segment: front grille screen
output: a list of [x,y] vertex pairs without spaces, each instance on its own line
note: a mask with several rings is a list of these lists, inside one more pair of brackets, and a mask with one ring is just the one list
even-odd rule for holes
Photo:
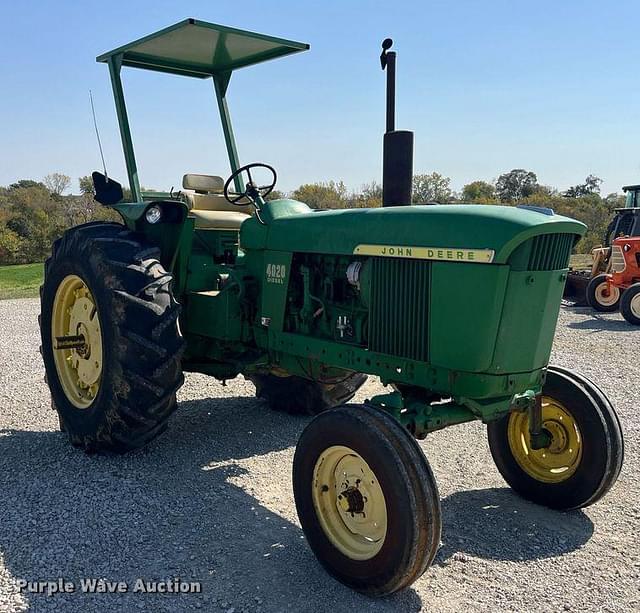
[[611,268],[612,272],[623,272],[626,267],[626,263],[624,258],[624,254],[622,249],[619,245],[615,245],[612,247],[611,258]]
[[559,270],[568,267],[569,259],[573,245],[574,239],[574,235],[570,234],[548,234],[536,236],[532,240],[532,245],[527,270],[534,271]]
[[377,258],[372,259],[371,298],[369,320],[369,350],[421,361],[428,361],[429,307],[430,275],[431,265],[429,261],[395,258]]

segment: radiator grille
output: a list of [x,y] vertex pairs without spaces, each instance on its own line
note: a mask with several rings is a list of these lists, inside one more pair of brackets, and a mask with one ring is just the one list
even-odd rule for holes
[[549,234],[538,236],[532,239],[532,245],[527,269],[531,271],[560,270],[567,267],[573,245],[574,235],[570,234]]
[[421,361],[428,361],[428,338],[430,271],[430,263],[426,261],[406,259],[372,258],[371,298],[369,320],[369,350]]
[[622,248],[618,245],[613,245],[611,253],[611,272],[622,272],[626,269],[626,264]]

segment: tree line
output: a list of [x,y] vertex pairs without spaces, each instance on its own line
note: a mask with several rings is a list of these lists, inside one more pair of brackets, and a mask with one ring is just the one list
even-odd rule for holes
[[[550,208],[559,214],[577,219],[588,225],[588,231],[576,247],[577,253],[589,253],[593,247],[601,244],[608,225],[613,216],[615,208],[624,207],[625,196],[616,192],[603,197],[600,192],[601,179],[593,174],[588,175],[583,183],[573,186],[562,192],[553,187],[540,184],[535,173],[524,169],[514,169],[502,174],[493,182],[478,180],[465,184],[459,193],[451,187],[451,179],[437,172],[413,175],[413,204],[455,204],[466,203],[482,205],[491,204],[514,206],[520,204]],[[305,202],[314,208],[347,208],[380,206],[382,199],[382,187],[374,182],[357,191],[349,191],[343,182],[329,182],[302,185],[291,193],[291,197]]]
[[[119,220],[115,212],[95,202],[91,177],[80,177],[80,195],[65,195],[71,184],[71,178],[61,173],[52,173],[40,181],[24,179],[5,187],[0,187],[0,265],[29,263],[43,261],[50,253],[51,244],[69,227],[94,220]],[[600,193],[601,179],[594,175],[587,176],[584,182],[561,192],[554,188],[540,184],[534,172],[522,169],[514,169],[501,175],[493,182],[478,180],[467,183],[460,192],[453,191],[450,178],[436,172],[414,175],[413,180],[413,204],[453,204],[457,203],[517,205],[524,204],[552,208],[557,213],[575,218],[587,224],[588,232],[576,247],[577,252],[586,253],[601,242],[615,208],[624,206],[624,196],[614,193],[603,197]],[[289,193],[273,191],[269,199],[286,196],[302,201],[314,208],[352,208],[381,206],[383,188],[376,182],[364,185],[358,190],[349,190],[342,181],[329,181],[302,185]]]

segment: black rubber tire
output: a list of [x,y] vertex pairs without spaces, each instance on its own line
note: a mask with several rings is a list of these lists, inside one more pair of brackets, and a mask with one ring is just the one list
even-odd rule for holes
[[[181,359],[184,342],[178,327],[179,306],[171,292],[172,275],[165,270],[159,261],[160,252],[157,248],[143,243],[140,237],[120,224],[97,222],[72,228],[54,243],[51,257],[46,261],[44,282],[41,288],[41,312],[39,319],[41,334],[41,351],[53,405],[59,414],[62,430],[68,433],[71,443],[89,453],[100,452],[123,453],[143,446],[165,430],[169,417],[176,408],[176,393],[183,382]],[[95,301],[101,326],[103,351],[103,366],[99,390],[91,405],[85,409],[78,409],[69,401],[60,383],[53,356],[51,325],[54,298],[60,282],[70,273],[79,276],[89,288]]]
[[[312,550],[327,572],[345,585],[368,595],[383,596],[407,587],[420,577],[432,562],[440,543],[441,525],[441,511],[438,490],[431,468],[416,441],[392,416],[374,406],[346,405],[323,413],[312,420],[299,439],[293,461],[293,487],[298,516],[303,530]],[[330,542],[321,526],[313,503],[312,488],[315,465],[321,454],[332,445],[344,445],[354,450],[364,459],[376,475],[382,488],[387,506],[387,535],[380,551],[369,560],[355,560],[345,555]]]
[[367,375],[361,373],[353,372],[346,375],[336,383],[329,384],[311,380],[296,376],[281,377],[270,374],[253,374],[246,377],[256,386],[256,396],[266,401],[271,409],[292,414],[315,415],[350,401],[358,390],[367,380]]
[[614,312],[618,310],[620,303],[620,296],[623,296],[621,291],[617,301],[609,305],[605,305],[599,302],[596,295],[596,291],[599,285],[606,282],[606,279],[610,276],[605,273],[603,273],[592,278],[587,286],[586,294],[588,305],[600,312]]
[[583,451],[581,461],[574,474],[567,479],[557,483],[548,483],[537,480],[523,469],[515,458],[509,444],[507,432],[510,415],[488,424],[488,438],[490,450],[496,465],[506,482],[525,499],[557,510],[567,510],[586,507],[594,503],[607,493],[617,480],[624,458],[623,436],[619,420],[611,403],[602,391],[585,377],[568,369],[550,366],[543,389],[543,394],[559,401],[574,418],[582,436]]
[[631,300],[640,294],[640,283],[635,283],[627,288],[624,292],[620,301],[620,311],[625,320],[632,325],[640,325],[640,319],[631,309]]
[[577,385],[583,387],[593,400],[597,403],[610,434],[610,441],[612,461],[610,471],[606,478],[607,486],[599,490],[597,499],[591,500],[588,504],[592,504],[604,496],[615,483],[621,471],[624,460],[624,440],[622,428],[618,415],[609,399],[599,386],[584,375],[570,369],[558,366],[550,365],[547,371],[557,373],[573,380]]

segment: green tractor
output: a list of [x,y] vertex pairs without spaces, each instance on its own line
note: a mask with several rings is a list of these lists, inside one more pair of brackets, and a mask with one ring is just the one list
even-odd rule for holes
[[[125,452],[141,447],[166,429],[185,371],[203,373],[224,381],[241,374],[255,384],[257,395],[278,410],[315,415],[300,437],[294,457],[293,482],[298,517],[311,549],[330,574],[359,592],[386,595],[412,584],[431,563],[440,543],[441,519],[439,495],[432,471],[416,439],[448,426],[479,419],[487,425],[489,446],[499,471],[514,490],[527,499],[555,509],[574,509],[596,503],[616,481],[623,459],[622,430],[610,401],[596,385],[573,371],[548,365],[571,250],[586,226],[548,210],[476,205],[410,206],[413,134],[394,127],[395,54],[388,39],[383,43],[382,65],[387,71],[387,131],[384,138],[383,208],[316,211],[292,199],[266,199],[276,183],[276,171],[265,164],[240,165],[225,95],[234,70],[309,48],[304,44],[189,19],[98,57],[109,69],[132,196],[126,203],[120,183],[94,172],[96,199],[119,213],[123,223],[90,223],[70,229],[53,246],[41,292],[41,348],[53,403],[71,443],[89,452]],[[229,178],[186,173],[181,193],[141,193],[120,76],[123,65],[213,81],[231,168]],[[379,377],[389,391],[362,404],[347,404],[369,375]]]

